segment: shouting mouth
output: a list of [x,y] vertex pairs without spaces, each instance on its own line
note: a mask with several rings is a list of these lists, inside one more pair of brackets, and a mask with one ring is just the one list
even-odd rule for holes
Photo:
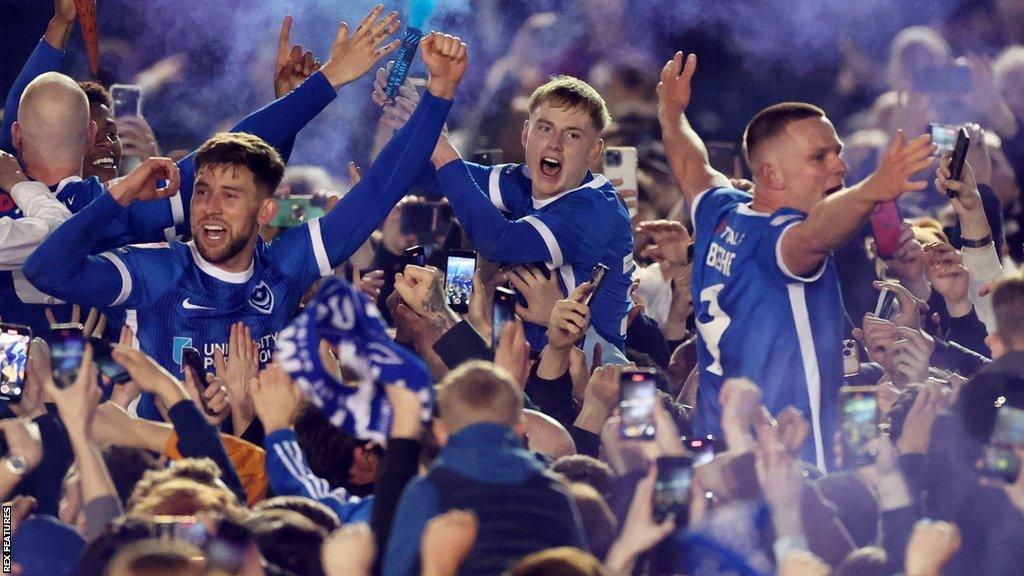
[[544,176],[550,179],[554,179],[558,177],[562,169],[561,161],[551,157],[542,157],[540,163],[540,170]]
[[226,228],[223,226],[211,224],[207,224],[202,227],[203,236],[207,241],[214,242],[218,242],[226,236]]

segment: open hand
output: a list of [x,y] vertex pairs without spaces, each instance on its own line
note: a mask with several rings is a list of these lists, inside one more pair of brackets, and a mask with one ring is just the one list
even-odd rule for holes
[[899,130],[882,158],[878,168],[865,181],[865,187],[869,192],[870,199],[876,202],[884,202],[896,199],[906,192],[919,191],[926,188],[928,182],[921,180],[911,180],[912,176],[930,165],[935,148],[929,134],[922,135],[908,142],[905,141],[905,134]]
[[253,402],[257,416],[263,424],[267,434],[277,430],[291,428],[294,424],[302,398],[302,394],[287,373],[278,364],[269,364],[251,383]]
[[392,12],[382,18],[383,5],[377,5],[363,20],[353,34],[349,37],[349,26],[345,21],[340,24],[331,52],[330,59],[323,65],[322,70],[325,76],[332,85],[336,89],[362,76],[380,59],[400,46],[401,40],[396,40],[382,45],[386,38],[397,30],[400,23],[397,18],[397,12]]
[[661,72],[660,80],[657,86],[657,92],[659,104],[659,115],[672,119],[676,119],[685,112],[691,97],[691,82],[697,67],[697,55],[691,53],[684,59],[683,52],[679,51],[674,55],[673,59],[667,62]]

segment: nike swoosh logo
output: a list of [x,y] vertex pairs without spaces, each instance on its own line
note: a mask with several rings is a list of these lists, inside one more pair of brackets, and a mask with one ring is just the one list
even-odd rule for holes
[[190,310],[213,310],[216,308],[197,305],[191,303],[187,297],[182,303],[182,308]]

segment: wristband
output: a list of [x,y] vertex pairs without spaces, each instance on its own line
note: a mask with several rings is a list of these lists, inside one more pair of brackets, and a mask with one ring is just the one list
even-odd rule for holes
[[976,248],[981,248],[993,243],[993,238],[991,233],[978,240],[973,240],[961,238],[961,243],[963,247]]

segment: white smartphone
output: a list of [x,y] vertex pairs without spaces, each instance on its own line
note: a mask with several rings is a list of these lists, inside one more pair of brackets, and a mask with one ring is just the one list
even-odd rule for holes
[[[603,166],[604,176],[610,180],[620,179],[623,183],[615,187],[619,190],[637,190],[638,153],[636,147],[607,147],[604,151]],[[634,216],[635,209],[630,208],[630,216]]]

